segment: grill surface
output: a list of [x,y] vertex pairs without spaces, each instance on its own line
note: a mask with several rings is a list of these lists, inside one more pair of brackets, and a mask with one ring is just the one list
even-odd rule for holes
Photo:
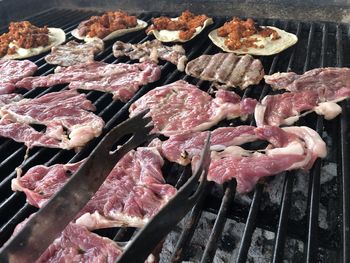
[[[210,184],[207,193],[195,207],[185,223],[186,225],[177,243],[172,259],[176,262],[191,258],[187,250],[203,211],[209,211],[217,216],[205,247],[201,262],[210,262],[214,259],[218,244],[222,242],[224,226],[228,218],[246,224],[238,246],[237,262],[246,262],[254,231],[259,228],[275,232],[272,257],[263,260],[275,262],[281,262],[285,257],[285,246],[287,238],[293,238],[302,241],[304,262],[350,262],[350,202],[349,192],[350,188],[349,175],[349,133],[350,103],[342,102],[343,113],[335,120],[327,122],[313,113],[299,121],[298,125],[306,125],[317,130],[327,142],[329,153],[325,160],[318,160],[311,171],[304,175],[294,172],[288,172],[280,175],[283,181],[283,190],[277,206],[270,202],[266,195],[266,188],[270,178],[258,185],[253,193],[247,195],[248,202],[241,202],[240,197],[235,195],[235,181],[221,186]],[[276,26],[296,34],[299,38],[298,44],[278,55],[260,58],[268,74],[280,71],[292,71],[300,73],[313,68],[332,66],[350,66],[350,27],[342,24],[316,22],[312,23],[264,19],[257,19],[258,24]],[[48,165],[78,161],[87,156],[96,145],[100,138],[91,142],[79,152],[42,148],[35,148],[30,150],[28,159],[22,164],[26,149],[23,145],[0,137],[0,246],[10,237],[15,226],[37,210],[25,202],[24,193],[13,193],[10,187],[11,179],[15,177],[15,168],[21,165],[24,172],[34,165],[43,164]],[[125,104],[112,101],[111,95],[96,91],[86,92],[88,97],[97,108],[97,114],[106,121],[106,132],[128,117],[128,108],[131,103],[151,89],[181,79],[197,85],[203,90],[210,91],[210,83],[203,81],[199,81],[176,70],[175,66],[169,63],[162,63],[162,78],[155,83],[142,87],[130,102]],[[67,33],[67,40],[73,39],[70,33],[80,21],[98,13],[97,12],[60,9],[53,9],[31,17],[29,21],[39,26],[47,25],[61,28]],[[202,54],[214,54],[221,51],[210,42],[207,36],[208,31],[221,25],[228,17],[214,19],[215,23],[192,41],[184,45],[188,58],[193,59]],[[298,176],[304,176],[308,178],[305,214],[297,220],[293,218],[296,203],[301,197],[293,191]],[[97,232],[117,241],[127,241],[133,234],[135,229],[125,228],[113,228]],[[167,163],[163,169],[168,181],[179,184],[187,177],[181,167]],[[261,84],[247,89],[242,95],[261,99],[272,92],[268,86]],[[337,176],[321,187],[321,170],[329,163],[336,163]],[[130,62],[125,58],[117,59],[113,57],[111,47],[114,41],[106,42],[106,50],[96,58],[107,63]],[[36,75],[46,75],[52,73],[54,68],[46,63],[42,55],[31,59],[40,67]],[[25,97],[32,98],[54,91],[65,89],[65,84],[45,89],[37,89],[24,93]],[[121,41],[137,43],[150,39],[143,31],[120,37]],[[321,227],[319,222],[321,205],[326,207],[329,225],[326,229]],[[159,13],[143,13],[138,18],[148,21]],[[238,121],[223,121],[218,126],[236,125],[243,124]],[[251,119],[244,124],[255,124]]]

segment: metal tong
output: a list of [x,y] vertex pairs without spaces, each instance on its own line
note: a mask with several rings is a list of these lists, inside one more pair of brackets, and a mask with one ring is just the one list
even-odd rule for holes
[[[50,199],[46,205],[30,218],[23,228],[4,245],[0,251],[0,262],[33,262],[38,259],[47,248],[76,216],[77,214],[93,196],[105,180],[117,162],[129,151],[150,139],[154,136],[149,134],[153,127],[150,123],[152,118],[144,116],[149,112],[147,110],[132,118],[125,121],[111,130],[102,140],[93,151],[81,167],[55,195]],[[132,137],[124,144],[116,147],[116,143],[128,135]]]
[[[207,180],[207,175],[210,162],[210,133],[209,131],[202,151],[199,164],[195,172],[185,184],[179,189],[177,193],[137,234],[132,241],[127,244],[123,253],[117,261],[119,263],[142,262],[152,253],[152,251],[156,246],[178,223],[192,208],[197,202],[204,191]],[[199,181],[200,181],[196,190],[194,190]]]

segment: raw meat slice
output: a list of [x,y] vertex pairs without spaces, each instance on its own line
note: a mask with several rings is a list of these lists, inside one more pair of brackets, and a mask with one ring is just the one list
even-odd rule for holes
[[56,46],[51,48],[51,53],[46,56],[45,57],[46,62],[50,64],[58,65],[66,67],[81,63],[94,62],[94,55],[104,50],[104,43],[101,39],[95,38],[93,40],[87,43],[79,43],[73,40],[63,45]]
[[[259,151],[252,152],[248,151],[237,150],[237,146],[229,147],[222,152],[212,152],[212,160],[209,168],[208,179],[220,183],[226,182],[233,178],[237,180],[237,191],[241,193],[250,192],[260,178],[277,174],[289,170],[302,169],[306,170],[311,168],[314,162],[318,157],[324,158],[327,152],[325,143],[315,131],[307,127],[294,127],[280,128],[273,126],[265,126],[256,128],[255,132],[258,138],[269,141],[270,145],[263,152]],[[198,156],[193,159],[193,167],[195,167]]]
[[15,84],[18,87],[22,87],[28,89],[39,87],[47,87],[60,84],[70,83],[70,89],[78,89],[97,90],[110,92],[114,95],[114,99],[118,99],[125,101],[131,98],[133,94],[137,91],[139,87],[148,83],[156,81],[160,78],[161,71],[159,67],[153,63],[145,62],[144,63],[128,64],[121,63],[117,64],[109,64],[101,62],[89,62],[91,63],[79,64],[64,68],[58,68],[55,74],[51,74],[46,76],[32,77],[25,78]]
[[333,68],[329,67],[327,68],[318,68],[308,71],[301,75],[299,75],[293,72],[283,73],[276,73],[272,75],[268,75],[264,77],[266,83],[270,84],[274,89],[282,89],[294,92],[311,90],[312,91],[317,91],[319,99],[323,101],[337,100],[341,98],[346,98],[350,97],[350,68]]
[[[60,263],[65,262],[76,263],[87,262],[92,263],[97,262],[110,263],[114,263],[121,254],[123,249],[117,245],[114,241],[91,232],[84,227],[70,222],[66,227],[60,236],[54,240],[54,241],[35,262],[38,263]],[[19,232],[20,230],[26,223],[30,217],[16,226],[13,235]],[[27,260],[22,258],[22,262]]]
[[4,94],[11,93],[15,90],[16,86],[15,87],[16,82],[17,82],[26,77],[33,75],[36,71],[38,67],[32,62],[28,60],[0,60],[0,94]]
[[[94,111],[95,107],[90,101],[86,99],[86,95],[77,93],[76,91],[63,91],[50,93],[34,99],[24,99],[18,102],[7,105],[0,108],[0,113],[4,126],[1,127],[3,135],[7,134],[10,138],[14,137],[17,141],[22,141],[31,146],[35,136],[41,137],[39,135],[50,138],[58,143],[60,148],[67,149],[77,148],[83,146],[94,137],[98,137],[101,133],[105,122],[99,117],[88,111]],[[27,124],[40,124],[46,126],[46,131],[43,133],[34,132],[36,131]],[[7,131],[8,127],[17,127],[22,132],[16,134],[16,130],[12,131]],[[50,143],[46,146],[54,147],[55,143]],[[12,124],[8,121],[10,120],[18,124]]]
[[302,116],[314,111],[320,115],[324,115],[325,119],[329,120],[334,118],[341,113],[342,109],[336,102],[345,99],[344,97],[333,101],[323,101],[316,90],[305,90],[305,91],[285,93],[276,95],[269,95],[263,98],[262,103],[258,103],[255,109],[255,118],[257,126],[268,125],[278,126],[283,125],[290,125],[297,121]]
[[152,63],[145,62],[140,64],[132,64],[137,66],[132,69],[123,72],[117,73],[111,76],[107,76],[97,80],[93,80],[85,82],[78,81],[74,81],[69,84],[69,89],[97,90],[113,93],[113,100],[120,100],[124,102],[128,101],[138,91],[139,87],[155,81],[159,79],[161,74],[160,68],[156,65]]
[[31,168],[27,171],[25,175],[12,180],[11,187],[13,191],[23,191],[26,195],[28,203],[36,207],[42,207],[51,197],[54,194],[65,184],[70,175],[76,172],[82,163],[81,161],[77,163],[67,164],[57,164],[49,167],[42,165],[38,165]]
[[175,82],[152,90],[143,96],[131,105],[129,110],[131,117],[137,114],[147,108],[149,108],[155,128],[154,131],[168,136],[181,133],[199,131],[207,129],[215,125],[220,121],[224,119],[231,119],[239,117],[244,117],[253,112],[256,104],[256,100],[248,98],[242,100],[238,95],[233,92],[219,90],[216,94],[215,100],[208,94],[195,86],[190,84],[182,80]]
[[3,106],[11,103],[21,101],[19,100],[23,99],[23,96],[19,94],[11,93],[13,94],[6,94],[0,95],[0,107],[2,107]]
[[148,41],[138,44],[125,43],[121,41],[116,41],[113,46],[113,53],[115,57],[127,56],[134,60],[138,60],[141,62],[149,60],[154,62],[158,64],[158,58],[168,61],[173,64],[176,65],[179,71],[184,71],[187,61],[187,57],[185,56],[185,52],[184,48],[180,45],[167,46],[162,44],[160,41],[155,39],[156,40]]
[[[79,214],[76,219],[76,223],[86,226],[90,229],[94,229],[119,226],[141,227],[165,205],[170,198],[176,193],[176,189],[172,186],[166,183],[163,177],[161,169],[164,162],[158,151],[155,147],[139,147],[136,151],[132,151],[125,155],[116,165],[106,180],[88,203]],[[38,166],[31,169],[21,178],[16,178],[12,180],[12,190],[25,192],[29,203],[40,208],[69,178],[69,173],[74,171],[79,167],[80,163],[76,164],[60,165],[55,165],[50,167]]]
[[[189,133],[170,136],[170,138],[161,144],[162,155],[170,161],[178,163],[182,165],[186,165],[190,163],[193,157],[197,155],[199,156],[204,146],[204,141],[206,137],[206,132],[197,132],[193,133]],[[227,147],[235,145],[241,145],[245,143],[250,142],[257,140],[257,136],[256,136],[254,131],[256,127],[250,126],[240,126],[236,127],[224,127],[216,129],[211,133],[210,146],[211,151],[219,151],[223,150]]]
[[41,147],[58,148],[62,148],[66,147],[62,142],[43,133],[37,131],[33,128],[27,124],[23,123],[12,122],[11,120],[7,119],[2,119],[0,122],[0,136],[10,138],[18,142],[24,142],[27,147],[31,148],[35,146]]
[[239,87],[244,89],[251,85],[258,84],[264,76],[264,69],[261,60],[255,59],[250,55],[238,56],[232,53],[218,53],[214,55],[203,55],[189,62],[186,67],[186,74],[205,80],[217,82],[225,85],[217,85],[218,88]]

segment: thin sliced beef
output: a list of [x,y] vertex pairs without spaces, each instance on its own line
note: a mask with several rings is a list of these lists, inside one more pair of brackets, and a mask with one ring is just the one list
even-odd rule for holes
[[285,125],[290,125],[297,121],[302,116],[314,111],[318,114],[324,116],[328,120],[335,118],[342,111],[340,106],[336,102],[343,99],[340,98],[334,101],[325,101],[320,98],[318,92],[315,90],[304,90],[306,91],[292,92],[288,92],[276,95],[268,95],[259,103],[257,105],[255,109],[255,118],[257,126],[268,125],[278,126]]
[[[90,229],[94,229],[119,226],[142,227],[153,216],[157,213],[164,204],[176,193],[176,189],[172,186],[166,183],[163,177],[161,169],[164,161],[155,147],[139,147],[136,151],[132,151],[125,155],[116,165],[106,180],[77,217],[76,223],[86,226]],[[28,202],[33,205],[40,207],[45,204],[52,195],[59,190],[62,185],[68,180],[70,174],[79,167],[80,163],[75,164],[60,165],[56,165],[49,167],[41,166],[37,166],[31,169],[22,177],[13,179],[11,188],[15,191],[21,191],[25,192]]]
[[309,91],[317,91],[319,99],[322,101],[328,101],[337,100],[341,98],[348,98],[350,95],[350,68],[333,68],[330,67],[326,68],[318,68],[308,71],[301,75],[299,75],[293,72],[283,73],[276,73],[272,75],[268,75],[264,77],[266,83],[270,84],[274,89],[279,89],[287,90],[292,92]]
[[153,40],[138,44],[125,43],[121,41],[116,41],[113,46],[113,53],[115,57],[127,56],[134,60],[139,60],[140,62],[147,61],[152,61],[158,64],[158,59],[165,60],[177,66],[178,70],[184,71],[187,61],[187,57],[185,56],[185,52],[184,48],[180,45],[167,46],[163,44],[158,40]]
[[186,74],[204,80],[212,81],[224,85],[217,85],[218,88],[239,87],[244,89],[251,85],[258,84],[264,76],[264,69],[260,60],[256,59],[249,55],[239,56],[232,53],[218,53],[214,55],[203,55],[189,62],[186,67]]
[[[289,170],[302,169],[306,170],[311,168],[317,157],[324,158],[326,155],[326,146],[324,142],[315,131],[307,127],[290,127],[282,129],[272,126],[265,126],[257,128],[255,132],[259,139],[270,141],[270,145],[264,150],[264,153],[258,151],[252,152],[237,149],[237,145],[226,148],[223,152],[212,152],[212,160],[209,168],[208,179],[220,183],[228,181],[235,177],[237,184],[237,192],[242,193],[251,191],[260,178],[277,174]],[[195,165],[198,156],[193,159]]]
[[[70,149],[84,146],[87,142],[101,134],[104,124],[104,120],[89,111],[94,111],[95,107],[90,101],[86,99],[86,95],[77,93],[76,91],[63,91],[50,93],[34,99],[24,99],[20,101],[6,105],[0,108],[0,114],[2,117],[0,128],[0,132],[3,136],[15,139],[17,141],[23,142],[29,147],[37,145],[36,138],[41,138],[41,143],[44,142],[42,146]],[[38,124],[47,126],[45,132],[38,132],[29,126],[31,124]]]
[[94,62],[94,55],[104,50],[104,43],[101,39],[95,38],[93,40],[86,43],[79,43],[73,40],[66,43],[67,44],[52,47],[51,53],[44,57],[47,63],[61,66],[65,67],[70,66],[77,64],[90,62]]
[[[199,156],[204,146],[204,142],[206,137],[206,132],[196,132],[194,133],[188,133],[170,136],[170,138],[161,144],[162,154],[165,157],[170,161],[178,163],[182,165],[186,165],[190,163],[193,157],[197,155]],[[250,126],[240,126],[236,127],[224,127],[216,129],[211,133],[210,146],[211,151],[219,151],[223,150],[227,147],[235,145],[241,145],[245,143],[250,142],[257,140],[257,136],[256,136],[254,131],[256,127]]]
[[0,95],[0,107],[1,107],[8,104],[15,102],[17,102],[23,99],[23,96],[19,94],[11,93],[13,94],[6,94]]
[[12,93],[16,88],[15,84],[22,79],[26,77],[31,76],[36,72],[38,67],[32,62],[28,60],[0,60],[0,94]]
[[[79,263],[83,262],[90,263],[100,262],[107,263],[114,263],[121,254],[123,249],[117,245],[114,241],[91,232],[86,227],[71,223],[66,226],[66,227],[60,236],[54,240],[54,241],[35,262],[38,263],[63,263],[61,262]],[[16,226],[13,235],[19,232],[21,228],[25,225],[29,218],[28,218]],[[26,261],[25,257],[21,262]]]
[[157,80],[160,78],[161,71],[159,67],[153,63],[145,62],[144,63],[128,64],[121,63],[117,64],[109,64],[102,62],[91,62],[89,63],[79,64],[64,68],[58,68],[55,74],[51,74],[46,76],[32,77],[25,78],[17,83],[16,86],[28,89],[39,87],[48,87],[59,84],[70,83],[69,88],[73,89],[94,90],[109,92],[113,94],[113,98],[126,101],[132,97],[139,88],[141,86]]
[[220,121],[224,119],[231,119],[239,117],[243,117],[253,112],[256,104],[256,100],[248,98],[242,100],[238,95],[233,92],[219,90],[216,94],[216,98],[212,98],[209,94],[190,84],[182,80],[175,82],[152,90],[133,103],[130,107],[130,116],[132,117],[145,109],[149,108],[155,128],[154,131],[168,136],[181,133],[200,131],[205,130],[215,125]]

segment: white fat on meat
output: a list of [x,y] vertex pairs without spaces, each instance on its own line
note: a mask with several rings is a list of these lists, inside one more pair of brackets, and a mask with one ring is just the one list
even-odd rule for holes
[[342,112],[342,108],[335,102],[329,101],[330,102],[325,102],[319,103],[317,107],[314,108],[315,112],[319,115],[323,115],[326,120],[330,120],[335,118],[336,117]]

